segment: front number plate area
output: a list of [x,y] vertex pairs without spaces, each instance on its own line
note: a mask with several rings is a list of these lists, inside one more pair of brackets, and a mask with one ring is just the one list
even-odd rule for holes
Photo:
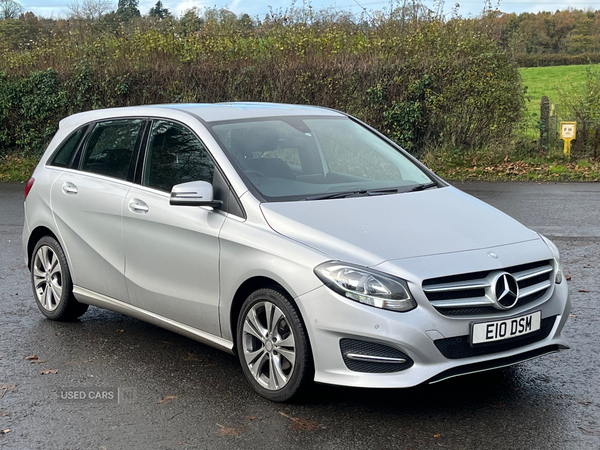
[[526,315],[509,319],[480,323],[473,323],[471,326],[471,344],[474,345],[506,340],[521,336],[540,330],[541,326],[541,310],[536,312]]

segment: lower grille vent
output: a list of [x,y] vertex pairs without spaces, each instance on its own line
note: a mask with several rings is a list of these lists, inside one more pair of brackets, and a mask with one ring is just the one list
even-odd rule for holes
[[364,341],[344,338],[339,341],[343,359],[348,369],[358,372],[373,373],[388,373],[401,371],[410,368],[414,362],[408,355],[395,348],[380,344]]

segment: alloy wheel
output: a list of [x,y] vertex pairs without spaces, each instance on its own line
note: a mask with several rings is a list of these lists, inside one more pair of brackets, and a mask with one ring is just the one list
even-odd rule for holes
[[242,332],[242,342],[244,358],[250,372],[256,381],[263,387],[269,390],[279,390],[287,384],[293,372],[296,361],[296,344],[294,334],[286,316],[279,307],[268,301],[263,301],[255,304],[248,311],[244,320]]
[[50,246],[42,245],[38,250],[34,258],[32,270],[33,271],[34,291],[36,293],[37,299],[46,311],[54,311],[58,306],[61,299],[63,288],[63,282],[62,269],[58,257],[54,251]]

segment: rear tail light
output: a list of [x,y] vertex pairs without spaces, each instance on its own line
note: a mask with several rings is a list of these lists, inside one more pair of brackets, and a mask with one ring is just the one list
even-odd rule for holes
[[35,180],[32,176],[27,182],[24,195],[25,199],[26,200],[29,193],[34,183]]

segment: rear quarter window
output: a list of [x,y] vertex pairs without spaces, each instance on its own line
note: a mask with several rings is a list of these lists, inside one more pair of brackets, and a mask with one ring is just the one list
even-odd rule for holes
[[58,149],[51,160],[50,165],[58,167],[70,167],[74,156],[85,133],[87,126],[85,126],[73,132],[66,140],[65,139]]

